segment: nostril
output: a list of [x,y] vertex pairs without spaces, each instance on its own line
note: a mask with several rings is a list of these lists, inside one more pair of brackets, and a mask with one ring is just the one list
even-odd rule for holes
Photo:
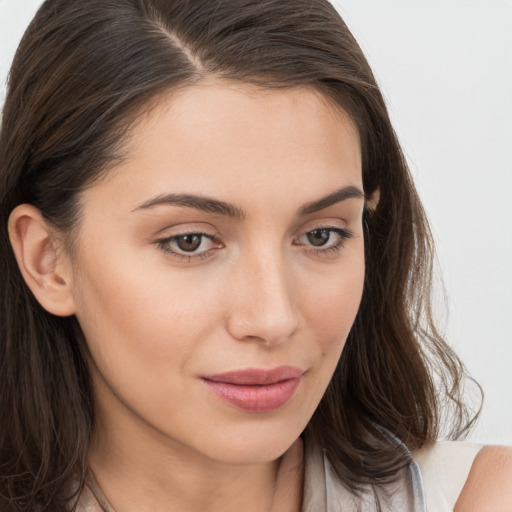
[[227,328],[232,337],[239,340],[264,342],[268,345],[280,344],[289,340],[293,337],[298,328],[298,315],[294,314],[291,310],[287,312],[276,310],[275,309],[271,315],[258,313],[257,308],[250,308],[247,310],[231,314],[227,323]]
[[299,325],[300,312],[296,300],[293,277],[290,273],[290,267],[285,261],[281,261],[275,257],[276,247],[272,247],[270,256],[267,245],[266,254],[262,254],[261,244],[252,247],[253,249],[247,257],[240,260],[240,264],[232,276],[227,314],[227,329],[233,338],[239,340],[264,342],[268,345],[283,343],[293,337]]

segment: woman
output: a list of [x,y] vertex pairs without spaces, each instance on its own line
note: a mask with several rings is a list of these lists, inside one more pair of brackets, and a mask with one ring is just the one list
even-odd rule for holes
[[[414,510],[510,510],[512,457],[507,449],[460,443],[436,444],[446,398],[452,406],[451,437],[463,436],[474,420],[461,401],[462,365],[434,329],[429,306],[431,243],[427,224],[379,91],[361,51],[335,10],[326,1],[158,0],[46,0],[27,31],[13,63],[0,138],[2,286],[0,510],[114,510],[261,511]],[[437,478],[440,464],[452,464]]]

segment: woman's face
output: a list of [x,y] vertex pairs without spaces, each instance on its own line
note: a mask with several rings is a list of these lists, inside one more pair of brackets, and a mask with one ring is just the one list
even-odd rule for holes
[[138,440],[227,462],[267,461],[279,457],[302,432],[319,403],[330,380],[355,317],[362,293],[364,270],[362,221],[363,199],[359,140],[354,124],[312,89],[266,90],[223,82],[207,82],[170,94],[139,122],[128,143],[126,158],[109,176],[82,194],[83,215],[74,260],[73,292],[77,316],[91,351],[91,371],[96,398],[98,427]]

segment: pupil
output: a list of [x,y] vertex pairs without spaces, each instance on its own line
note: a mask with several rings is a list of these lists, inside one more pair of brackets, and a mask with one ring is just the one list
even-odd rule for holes
[[323,229],[317,229],[307,234],[308,239],[311,244],[315,246],[320,246],[325,245],[329,239],[330,234],[329,230]]
[[197,249],[201,244],[201,239],[202,239],[201,235],[193,234],[183,235],[177,239],[177,244],[180,249],[187,252],[191,252]]

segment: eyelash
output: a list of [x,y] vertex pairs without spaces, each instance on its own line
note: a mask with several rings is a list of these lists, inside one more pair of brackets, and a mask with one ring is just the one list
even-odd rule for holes
[[215,236],[209,235],[205,233],[197,232],[186,232],[170,237],[158,240],[155,242],[164,253],[169,255],[176,259],[188,262],[193,260],[200,261],[209,258],[212,251],[211,249],[197,254],[192,253],[188,254],[178,252],[170,248],[170,244],[180,238],[187,236],[194,235],[211,240],[213,242],[218,241]]
[[[320,248],[316,248],[313,246],[309,246],[306,250],[306,252],[315,254],[328,256],[329,255],[333,255],[337,253],[345,246],[345,242],[350,239],[354,237],[354,234],[350,231],[344,228],[328,226],[319,226],[309,231],[300,236],[302,237],[312,233],[316,231],[327,231],[331,234],[333,233],[339,236],[338,240],[331,245],[327,247],[321,246],[317,246]],[[330,236],[329,239],[330,242]]]
[[[199,261],[206,259],[210,256],[213,249],[208,250],[196,254],[192,253],[188,254],[178,252],[170,248],[170,244],[185,236],[195,235],[202,238],[206,238],[214,242],[220,243],[214,236],[199,232],[186,232],[163,239],[160,239],[155,242],[162,251],[176,259],[183,261],[189,262],[194,260]],[[316,231],[328,231],[330,234],[335,233],[340,237],[334,244],[327,247],[322,246],[318,246],[319,248],[312,246],[305,251],[319,255],[333,255],[341,250],[344,246],[346,241],[353,238],[354,234],[348,230],[343,228],[328,226],[320,226],[302,234],[299,238],[303,237]]]

